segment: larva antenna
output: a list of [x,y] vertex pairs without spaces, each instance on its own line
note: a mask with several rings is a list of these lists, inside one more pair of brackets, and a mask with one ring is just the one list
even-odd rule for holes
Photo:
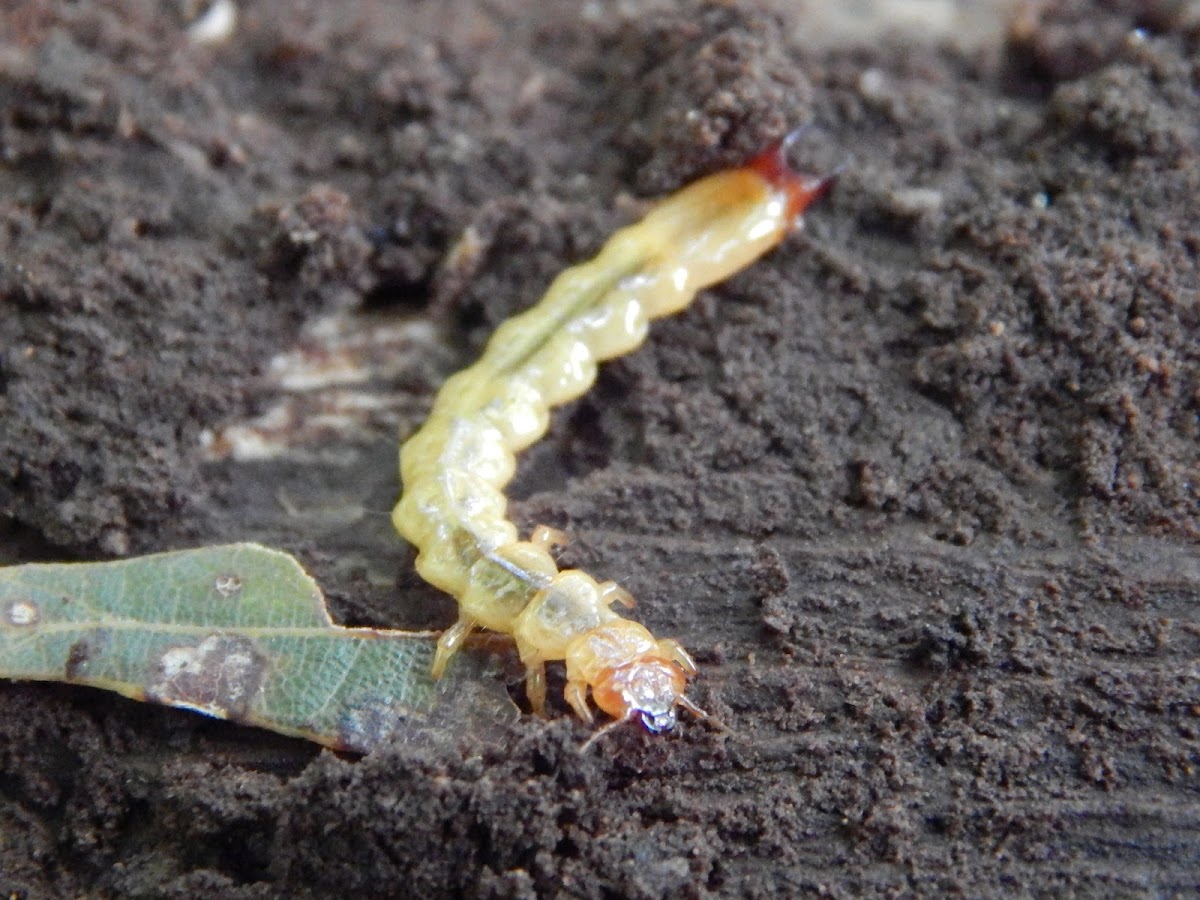
[[[581,755],[585,753],[602,737],[619,727],[636,719],[640,711],[632,707],[626,714],[608,723],[596,731],[580,746],[578,751]],[[676,704],[689,712],[699,721],[721,732],[730,731],[724,723],[698,706],[685,695],[680,695],[675,700]]]
[[749,162],[749,166],[776,188],[785,192],[788,200],[788,218],[797,222],[803,212],[813,203],[829,194],[845,166],[840,166],[827,176],[813,176],[793,169],[788,160],[789,151],[803,135],[813,130],[814,126],[808,123],[796,127],[769,145]]
[[802,136],[814,130],[815,126],[810,122],[805,122],[793,128],[788,132],[778,141],[781,153],[786,155]]
[[613,720],[591,734],[585,742],[579,747],[578,752],[581,755],[585,754],[600,738],[621,726],[632,721],[636,714],[636,710],[630,710],[626,715],[620,718]]
[[728,730],[722,722],[698,706],[685,695],[681,695],[677,700],[677,704],[685,709],[700,721],[704,722],[713,726],[719,730],[724,731]]

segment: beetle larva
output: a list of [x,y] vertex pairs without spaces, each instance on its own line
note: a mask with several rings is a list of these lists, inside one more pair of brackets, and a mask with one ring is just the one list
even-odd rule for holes
[[545,434],[551,408],[581,396],[593,383],[599,362],[630,352],[644,341],[650,320],[683,310],[700,290],[725,279],[768,252],[790,232],[807,206],[828,191],[833,179],[805,176],[787,167],[785,137],[744,166],[707,176],[657,203],[640,222],[615,232],[594,259],[560,273],[538,304],[500,325],[477,363],[446,380],[427,421],[401,448],[400,461],[404,492],[392,515],[397,530],[418,548],[416,567],[422,577],[459,600],[459,620],[441,636],[433,667],[439,675],[473,629],[484,628],[511,635],[526,669],[526,693],[533,709],[541,713],[545,702],[545,662],[563,659],[566,669],[565,699],[584,721],[593,721],[587,692],[597,707],[620,722],[637,716],[655,733],[673,727],[678,705],[703,716],[683,693],[697,667],[675,640],[655,638],[644,626],[616,614],[613,602],[632,607],[630,594],[611,581],[599,582],[581,570],[559,570],[549,551],[562,535],[542,525],[524,542],[506,515],[504,488],[515,471],[515,455]]

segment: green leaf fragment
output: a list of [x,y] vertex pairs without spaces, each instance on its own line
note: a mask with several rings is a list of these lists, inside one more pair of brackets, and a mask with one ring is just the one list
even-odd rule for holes
[[332,623],[319,587],[290,555],[258,545],[244,543],[173,552],[107,563],[37,564],[0,568],[0,678],[58,681],[104,688],[138,700],[148,700],[306,738],[337,749],[368,752],[389,741],[413,739],[431,730],[497,723],[516,714],[502,683],[482,660],[465,653],[440,681],[429,675],[436,634],[342,627]]

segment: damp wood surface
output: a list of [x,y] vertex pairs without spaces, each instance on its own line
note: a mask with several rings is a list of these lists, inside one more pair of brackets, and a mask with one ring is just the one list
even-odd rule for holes
[[[703,671],[695,699],[729,728],[688,727],[665,739],[615,732],[580,756],[585,730],[568,712],[551,672],[551,721],[526,716],[493,735],[453,727],[443,742],[403,744],[354,761],[296,741],[68,685],[0,684],[0,887],[25,896],[385,896],[400,882],[427,896],[601,896],[1188,895],[1200,884],[1200,476],[1197,26],[1185,4],[1071,2],[1027,10],[991,42],[929,46],[910,33],[848,47],[809,41],[790,4],[566,5],[532,16],[526,4],[320,4],[244,3],[228,44],[192,46],[177,10],[124,0],[111,4],[26,3],[0,12],[0,505],[5,563],[84,560],[250,539],[297,554],[343,625],[439,629],[454,621],[454,603],[420,581],[390,523],[398,439],[416,430],[443,379],[476,356],[490,333],[660,195],[746,158],[798,121],[818,124],[832,164],[849,162],[836,195],[773,255],[659,325],[639,352],[612,363],[518,464],[511,513],[521,531],[546,522],[571,536],[557,563],[618,581],[638,598],[638,620],[686,645]],[[302,376],[272,358],[308,360]],[[333,347],[359,321],[373,327]]]

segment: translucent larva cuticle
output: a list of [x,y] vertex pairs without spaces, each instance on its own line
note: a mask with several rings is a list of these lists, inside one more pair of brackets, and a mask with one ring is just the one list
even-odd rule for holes
[[745,166],[705,177],[655,204],[640,222],[617,231],[593,259],[560,273],[539,303],[499,326],[478,362],[448,379],[435,400],[429,420],[401,449],[402,497],[392,516],[398,531],[418,548],[417,572],[460,602],[460,619],[440,640],[433,671],[438,675],[472,630],[481,627],[512,635],[527,670],[526,689],[533,709],[540,713],[545,700],[545,662],[562,660],[567,669],[566,702],[588,723],[593,719],[587,696],[618,723],[637,717],[653,733],[673,726],[678,707],[704,715],[683,693],[697,669],[683,647],[671,640],[657,640],[643,626],[614,612],[612,605],[632,606],[632,596],[612,582],[599,583],[581,570],[560,570],[547,549],[563,535],[541,526],[523,543],[509,520],[503,489],[514,473],[515,454],[546,433],[551,408],[582,395],[595,380],[597,363],[632,351],[643,342],[650,320],[683,310],[699,290],[727,278],[769,251],[794,227],[800,212],[830,189],[832,178],[817,179],[792,171],[785,158],[791,137],[775,143]]

